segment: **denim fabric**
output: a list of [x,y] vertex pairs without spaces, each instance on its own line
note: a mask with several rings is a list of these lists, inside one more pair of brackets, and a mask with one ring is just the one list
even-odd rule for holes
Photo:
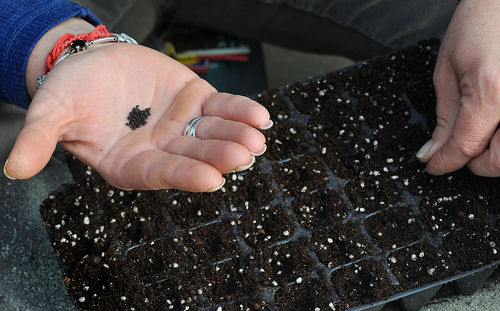
[[35,45],[42,36],[50,29],[63,21],[73,17],[78,16],[86,19],[93,24],[99,24],[99,22],[89,10],[69,1],[61,0],[42,0],[22,1],[0,0],[0,20],[2,24],[0,31],[0,102],[5,102],[17,105],[23,108],[27,108],[30,104],[30,100],[26,90],[25,77],[25,73],[28,59]]
[[149,35],[156,25],[172,11],[178,0],[86,0],[72,0],[75,2],[90,9],[112,32],[122,32],[128,34],[138,41],[141,42]]
[[335,1],[321,0],[259,0],[266,3],[286,5],[297,10],[309,13],[321,18],[325,18],[339,25],[351,28],[384,45],[393,48],[398,48],[409,45],[417,40],[432,37],[442,37],[456,6],[456,1],[446,0],[415,0],[411,1],[391,0],[339,0]]
[[76,0],[76,2],[88,7],[113,30],[126,32],[140,40],[144,39],[157,23],[163,21],[208,27],[260,41],[264,41],[297,49],[321,53],[339,54],[355,59],[367,58],[414,43],[419,40],[434,37],[442,37],[456,6],[456,1],[452,0],[264,0],[113,0],[109,1],[93,0]]
[[308,0],[214,0],[209,1],[191,0],[181,0],[172,19],[175,22],[199,25],[233,33],[243,36],[292,48],[321,53],[339,54],[355,59],[361,59],[375,56],[393,49],[412,44],[419,40],[434,37],[442,37],[456,6],[456,1],[446,0]]

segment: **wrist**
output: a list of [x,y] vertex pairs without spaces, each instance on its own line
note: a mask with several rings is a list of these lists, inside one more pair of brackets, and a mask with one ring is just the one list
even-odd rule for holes
[[37,76],[46,73],[46,67],[45,62],[48,54],[49,54],[60,37],[67,33],[78,34],[87,33],[93,31],[96,27],[80,18],[71,18],[57,25],[48,31],[37,43],[32,51],[28,60],[27,67],[25,75],[27,92],[31,98],[33,97],[35,92],[36,92]]

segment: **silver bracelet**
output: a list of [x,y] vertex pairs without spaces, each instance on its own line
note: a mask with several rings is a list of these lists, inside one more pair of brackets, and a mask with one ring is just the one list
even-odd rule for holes
[[[53,66],[54,66],[61,62],[65,59],[72,55],[85,50],[92,46],[96,44],[107,43],[111,42],[122,43],[138,44],[136,40],[129,36],[123,33],[118,34],[113,34],[113,36],[104,37],[96,39],[91,41],[79,40],[72,42],[70,46],[70,50],[65,53],[55,62]],[[37,90],[42,85],[47,75],[38,75],[37,78]]]

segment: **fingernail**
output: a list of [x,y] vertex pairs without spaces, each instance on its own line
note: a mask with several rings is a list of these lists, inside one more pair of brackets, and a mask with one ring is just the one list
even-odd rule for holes
[[267,145],[265,143],[263,149],[261,152],[257,153],[249,152],[252,154],[250,155],[256,156],[260,156],[265,153],[267,149]]
[[428,155],[431,148],[434,143],[433,139],[431,139],[425,143],[420,149],[417,153],[416,156],[419,160],[426,161],[428,160]]
[[248,169],[254,164],[256,159],[255,160],[255,156],[253,156],[251,157],[251,161],[248,165],[242,166],[241,166],[235,169],[236,172],[240,172]]
[[269,124],[266,126],[257,127],[261,130],[266,130],[272,127],[274,123],[273,122],[272,120],[269,120]]
[[7,164],[9,160],[10,159],[7,159],[4,165],[3,171],[5,176],[10,179],[12,180],[16,180],[16,178],[11,177],[8,173],[6,169]]
[[224,177],[222,183],[218,186],[214,188],[208,189],[207,192],[213,192],[217,191],[223,187],[226,181],[226,180]]

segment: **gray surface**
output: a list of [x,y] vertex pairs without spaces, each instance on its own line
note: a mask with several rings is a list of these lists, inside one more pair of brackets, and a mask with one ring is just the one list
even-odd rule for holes
[[303,81],[311,77],[322,75],[332,71],[352,65],[354,61],[342,56],[310,53],[288,49],[265,43],[263,45],[264,61],[266,68],[267,79],[269,88],[275,88],[289,84],[295,83],[297,81]]
[[[17,310],[72,310],[72,302],[65,294],[65,288],[62,273],[50,243],[47,232],[43,226],[38,207],[51,191],[55,190],[62,184],[71,180],[71,176],[65,164],[53,158],[45,170],[34,178],[24,181],[9,181],[2,173],[0,179],[0,310],[4,311]],[[0,104],[0,159],[3,164],[14,141],[24,121],[24,110],[8,105]]]
[[71,302],[65,294],[65,288],[60,267],[49,241],[47,233],[43,226],[38,207],[51,191],[56,190],[61,184],[71,180],[71,176],[65,165],[57,160],[53,160],[44,171],[32,179],[25,181],[11,181],[2,176],[0,183],[2,191],[0,198],[0,292],[0,310],[71,310]]

